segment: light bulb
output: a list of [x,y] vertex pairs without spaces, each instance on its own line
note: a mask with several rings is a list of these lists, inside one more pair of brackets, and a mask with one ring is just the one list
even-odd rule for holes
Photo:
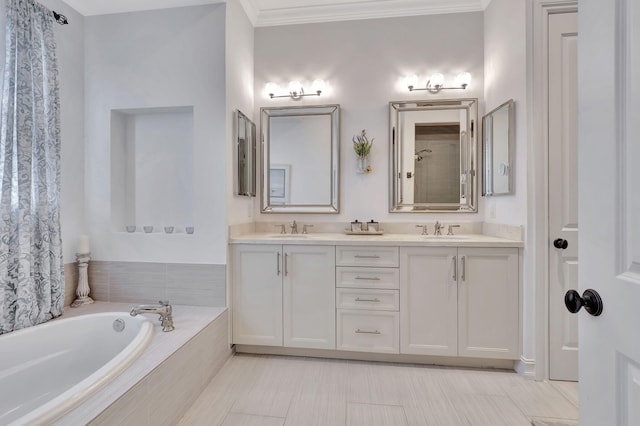
[[270,82],[266,84],[265,89],[266,93],[270,96],[272,96],[276,94],[279,90],[279,86],[276,83]]
[[442,86],[444,82],[444,78],[443,74],[439,73],[434,73],[430,78],[430,83],[432,87],[438,87]]
[[457,77],[457,84],[465,88],[470,83],[471,79],[471,74],[468,72],[461,72]]
[[412,74],[405,77],[405,82],[407,87],[412,88],[416,86],[418,81],[418,78],[416,74]]
[[313,81],[312,86],[312,90],[317,93],[319,93],[325,90],[325,84],[324,80],[320,79],[317,79]]
[[292,94],[301,94],[302,90],[302,86],[300,82],[296,80],[294,80],[289,83],[289,92]]

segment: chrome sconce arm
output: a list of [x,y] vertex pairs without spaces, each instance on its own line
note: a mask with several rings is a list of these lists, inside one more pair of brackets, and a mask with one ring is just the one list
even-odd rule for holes
[[322,92],[321,90],[317,90],[315,93],[305,93],[303,88],[300,88],[300,91],[298,92],[293,91],[286,95],[276,95],[273,93],[269,93],[269,96],[271,99],[276,98],[290,97],[295,100],[298,100],[303,97],[308,96],[320,96]]
[[266,91],[270,99],[288,97],[294,100],[299,100],[303,97],[310,96],[320,96],[324,90],[325,84],[324,80],[317,79],[312,82],[312,93],[305,93],[303,86],[299,81],[292,81],[289,83],[288,94],[280,95],[276,95],[280,90],[279,86],[274,83],[268,83],[266,86]]
[[426,87],[416,88],[416,85],[418,81],[418,77],[414,74],[405,78],[409,92],[410,91],[427,91],[434,94],[439,92],[442,90],[465,90],[469,84],[472,76],[467,71],[462,73],[457,76],[458,86],[454,86],[444,87],[444,76],[439,73],[434,74],[427,80]]

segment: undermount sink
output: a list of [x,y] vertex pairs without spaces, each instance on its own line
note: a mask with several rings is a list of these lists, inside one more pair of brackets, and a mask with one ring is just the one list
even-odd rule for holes
[[306,234],[273,234],[275,235],[271,235],[267,238],[282,239],[304,239],[308,237],[308,235]]

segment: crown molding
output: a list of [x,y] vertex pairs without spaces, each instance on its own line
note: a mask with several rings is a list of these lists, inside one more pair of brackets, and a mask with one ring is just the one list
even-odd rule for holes
[[259,11],[258,7],[255,3],[255,0],[239,0],[239,4],[240,3],[252,25],[255,27],[258,19]]
[[480,0],[481,2],[482,9],[485,10],[491,2],[493,0]]
[[354,3],[274,9],[259,10],[254,25],[259,27],[313,23],[382,18],[440,14],[484,11],[483,2],[488,0],[434,0],[430,1],[420,0],[397,0],[392,2],[388,1],[377,1],[366,3]]

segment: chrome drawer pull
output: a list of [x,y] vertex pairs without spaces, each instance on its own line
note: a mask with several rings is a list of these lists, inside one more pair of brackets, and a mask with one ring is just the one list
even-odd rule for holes
[[381,257],[377,255],[356,255],[353,257],[358,258],[364,258],[377,259]]
[[452,258],[453,262],[453,282],[456,282],[457,280],[457,268],[458,270],[457,261],[457,256],[453,256]]
[[373,299],[366,299],[356,298],[355,301],[358,302],[374,302],[378,303],[381,301],[377,298]]
[[462,271],[461,278],[464,283],[466,280],[466,256],[462,256],[461,261],[462,259]]
[[378,277],[364,277],[356,276],[355,279],[358,280],[367,280],[374,281],[378,281],[381,279]]
[[358,329],[354,332],[360,334],[377,334],[377,335],[381,334],[380,331],[377,330],[373,331],[365,331]]

